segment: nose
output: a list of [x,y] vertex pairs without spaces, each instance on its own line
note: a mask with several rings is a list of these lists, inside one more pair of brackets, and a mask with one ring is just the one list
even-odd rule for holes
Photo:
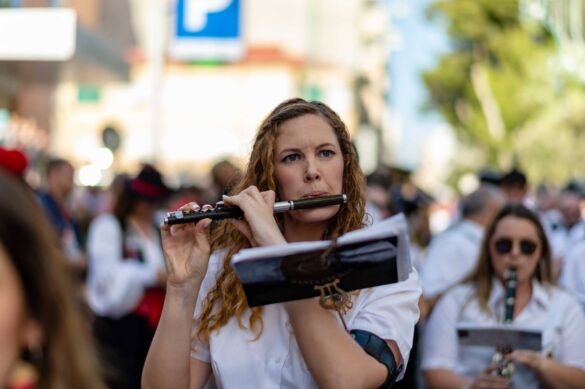
[[318,167],[315,161],[311,159],[308,159],[306,169],[304,174],[304,178],[305,182],[312,182],[316,180],[320,179],[320,175]]
[[520,246],[520,242],[516,241],[513,241],[512,246],[511,255],[514,257],[518,257],[522,255],[521,247]]

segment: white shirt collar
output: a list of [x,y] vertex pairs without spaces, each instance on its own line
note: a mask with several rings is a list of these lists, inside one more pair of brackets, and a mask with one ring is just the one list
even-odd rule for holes
[[477,238],[480,239],[483,237],[484,231],[484,227],[478,223],[474,221],[467,219],[463,219],[460,224],[461,228],[465,229],[467,231],[472,234]]
[[[534,303],[538,304],[539,307],[546,308],[550,300],[550,296],[545,286],[543,286],[536,278],[532,278],[532,294],[528,305],[532,305]],[[491,308],[493,312],[499,312],[502,308],[502,302],[505,297],[505,289],[501,282],[495,277],[492,282],[492,290],[488,302],[489,307]]]

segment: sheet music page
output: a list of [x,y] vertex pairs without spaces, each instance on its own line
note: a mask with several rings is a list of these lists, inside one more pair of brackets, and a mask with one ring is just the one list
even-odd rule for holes
[[530,327],[519,326],[506,324],[497,324],[487,325],[460,323],[456,327],[460,344],[464,345],[473,346],[511,347],[515,349],[524,349],[538,351],[542,350],[542,335],[541,331]]
[[350,232],[334,241],[330,240],[312,241],[245,249],[233,256],[231,264],[242,284],[249,306],[259,306],[282,302],[319,296],[324,291],[318,288],[342,288],[338,290],[351,291],[404,281],[411,270],[406,223],[404,215],[398,215],[366,228]]
[[[233,256],[232,260],[232,264],[248,260],[275,257],[323,249],[329,247],[333,242],[329,240],[316,241],[298,242],[287,244],[244,249]],[[337,242],[340,244],[349,244],[378,239],[382,239],[391,236],[400,236],[406,233],[406,222],[403,215],[399,214],[368,227],[346,233],[338,238]]]

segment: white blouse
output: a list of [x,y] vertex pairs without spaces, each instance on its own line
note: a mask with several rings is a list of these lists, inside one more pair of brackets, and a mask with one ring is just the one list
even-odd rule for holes
[[423,289],[423,293],[426,298],[433,298],[443,293],[448,289],[460,282],[473,271],[478,261],[479,253],[484,231],[482,226],[470,220],[463,220],[433,239],[427,251],[421,272],[421,282]]
[[[472,379],[477,376],[490,365],[495,349],[490,347],[470,346],[459,346],[455,327],[460,323],[473,324],[494,324],[502,322],[504,306],[505,291],[500,282],[494,281],[488,304],[490,314],[481,310],[472,285],[466,284],[454,288],[439,301],[426,325],[424,341],[422,369],[449,369],[459,375]],[[585,316],[575,298],[570,294],[554,286],[545,287],[533,280],[532,287],[533,293],[528,304],[514,320],[514,325],[530,328],[542,331],[542,355],[546,355],[563,364],[585,369]],[[515,364],[516,371],[512,378],[513,388],[527,388],[538,387],[538,377],[525,366]]]
[[[253,341],[255,334],[248,330],[242,330],[238,325],[237,319],[233,317],[219,331],[211,333],[209,343],[204,343],[195,337],[191,347],[191,357],[211,364],[216,383],[219,388],[313,388],[317,387],[304,361],[296,341],[285,309],[281,303],[264,306],[262,317],[263,323],[263,332],[259,339]],[[406,366],[412,344],[414,327],[419,317],[418,302],[421,291],[416,270],[413,269],[406,281],[364,290],[355,298],[353,308],[343,317],[349,329],[359,329],[371,332],[384,339],[396,341]],[[222,267],[224,252],[211,254],[207,273],[201,287],[195,309],[193,331],[197,328],[199,316],[204,298],[215,283],[216,278]],[[244,317],[244,323],[248,323],[249,311]]]
[[564,259],[564,263],[559,281],[559,284],[569,290],[576,295],[585,310],[585,241],[581,241],[570,249],[567,253]]
[[145,289],[155,285],[158,272],[165,269],[164,258],[160,241],[144,239],[140,234],[133,234],[130,229],[128,238],[133,247],[142,253],[143,262],[130,258],[123,258],[123,232],[116,218],[110,214],[103,214],[94,219],[90,225],[87,244],[88,262],[88,303],[96,314],[112,318],[118,318],[131,312],[136,306],[144,295]]

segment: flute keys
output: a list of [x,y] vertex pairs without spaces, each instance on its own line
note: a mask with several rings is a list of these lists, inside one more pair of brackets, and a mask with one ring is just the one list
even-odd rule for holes
[[207,212],[214,209],[213,208],[211,205],[207,204],[206,204],[201,207],[201,212]]

